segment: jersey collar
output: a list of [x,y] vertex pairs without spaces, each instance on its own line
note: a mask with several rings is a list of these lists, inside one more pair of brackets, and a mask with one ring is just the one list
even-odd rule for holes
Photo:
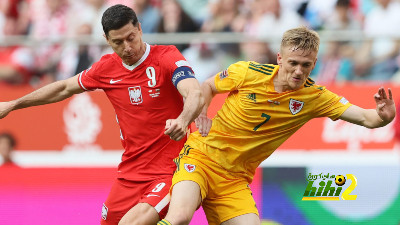
[[138,61],[134,64],[130,66],[126,64],[122,61],[123,66],[127,69],[131,71],[137,67],[144,61],[145,61],[148,56],[150,52],[150,45],[146,43],[145,42],[146,46],[146,49],[144,54],[139,61]]

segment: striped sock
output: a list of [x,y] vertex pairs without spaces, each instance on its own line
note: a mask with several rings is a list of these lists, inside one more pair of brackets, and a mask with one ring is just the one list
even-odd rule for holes
[[164,219],[160,221],[156,224],[159,225],[172,225],[170,222],[165,219]]

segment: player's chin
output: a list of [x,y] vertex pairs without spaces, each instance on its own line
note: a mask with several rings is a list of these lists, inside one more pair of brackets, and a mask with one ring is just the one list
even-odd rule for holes
[[124,61],[127,65],[134,65],[132,64],[136,63],[136,61],[134,55],[129,55],[131,56],[125,56],[123,57]]

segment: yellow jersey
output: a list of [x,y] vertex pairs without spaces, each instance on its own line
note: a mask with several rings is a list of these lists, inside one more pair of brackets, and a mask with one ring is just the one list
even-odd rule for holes
[[229,68],[215,76],[215,86],[219,93],[230,92],[222,107],[213,119],[212,126],[208,136],[202,137],[197,130],[190,135],[187,144],[198,149],[212,160],[228,171],[244,177],[251,182],[256,169],[260,163],[270,156],[279,146],[308,121],[317,117],[328,117],[334,121],[351,105],[345,98],[341,97],[322,86],[317,85],[309,77],[303,87],[297,90],[280,93],[276,92],[274,88],[273,79],[280,67],[276,65],[240,61],[229,66]]

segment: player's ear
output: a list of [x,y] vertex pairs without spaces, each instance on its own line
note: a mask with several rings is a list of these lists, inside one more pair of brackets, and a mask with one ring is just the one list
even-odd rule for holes
[[142,23],[138,22],[137,27],[138,27],[138,31],[141,32],[142,32],[141,24]]
[[103,36],[106,40],[109,45],[111,45],[109,41],[109,39],[107,35],[105,34],[103,34]]
[[[282,66],[282,56],[280,52],[280,50],[277,54],[277,64],[280,66]],[[315,64],[314,65],[315,67]]]
[[316,58],[313,65],[313,70],[315,68],[318,58]]

